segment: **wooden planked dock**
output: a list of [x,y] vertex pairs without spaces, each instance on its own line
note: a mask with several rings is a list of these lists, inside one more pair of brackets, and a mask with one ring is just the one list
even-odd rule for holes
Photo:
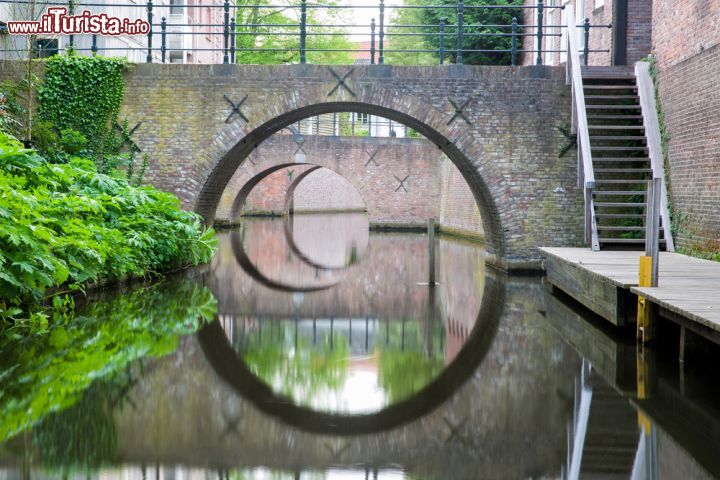
[[588,248],[540,248],[545,253],[549,282],[569,294],[595,312],[617,325],[622,325],[631,320],[631,299],[639,293],[656,305],[673,320],[684,325],[713,340],[720,341],[720,263],[668,252],[661,252],[659,262],[659,286],[638,288],[639,256],[644,252],[636,251],[614,251],[606,250],[593,252]]

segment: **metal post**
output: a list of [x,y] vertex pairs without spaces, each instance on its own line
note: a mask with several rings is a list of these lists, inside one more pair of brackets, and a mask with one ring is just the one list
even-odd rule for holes
[[662,178],[657,177],[652,180],[654,193],[652,211],[653,215],[652,230],[652,249],[651,254],[652,260],[651,283],[651,287],[658,287],[659,253],[659,243],[660,209],[662,194]]
[[166,62],[166,30],[167,24],[166,17],[162,17],[161,22],[161,62],[164,63]]
[[225,0],[223,8],[224,10],[224,24],[223,37],[224,41],[223,60],[224,65],[229,63],[229,11],[230,9],[229,0]]
[[[74,15],[74,10],[75,6],[73,0],[69,0],[68,3],[68,12],[70,16]],[[74,48],[74,35],[69,35],[69,50],[73,50]]]
[[379,21],[379,56],[378,63],[383,65],[384,61],[384,8],[385,10],[384,0],[380,0],[380,4],[379,8],[380,12]]
[[92,35],[92,42],[91,51],[93,55],[96,55],[98,51],[97,42],[97,35],[93,34],[95,35]]
[[536,34],[537,40],[537,50],[536,65],[542,65],[542,50],[543,28],[543,0],[538,0],[537,7],[537,30]]
[[428,243],[428,270],[429,268],[428,285],[433,288],[436,284],[435,259],[435,222],[434,218],[430,218],[427,225]]
[[301,3],[300,30],[300,63],[305,65],[306,61],[306,50],[307,28],[307,4],[306,0],[302,0]]
[[375,28],[376,30],[375,18],[371,18],[371,33],[370,50],[371,64],[375,64]]
[[516,67],[517,51],[517,17],[512,17],[511,32],[512,36],[511,39],[511,65]]
[[147,40],[148,52],[146,58],[146,63],[152,63],[152,40],[153,30],[152,26],[153,22],[153,15],[152,11],[153,9],[153,5],[152,0],[148,0],[147,5],[147,15],[148,23],[150,27]]
[[457,8],[458,14],[457,37],[457,57],[456,64],[463,64],[463,48],[462,44],[463,40],[464,9],[463,0],[458,0]]
[[590,20],[586,17],[583,24],[584,32],[584,49],[583,53],[584,59],[584,63],[587,67],[589,59],[589,44],[590,24]]
[[439,61],[441,65],[444,63],[444,58],[445,48],[444,44],[445,36],[445,32],[446,18],[444,17],[440,19],[439,44],[439,55],[440,59]]
[[231,20],[231,37],[230,56],[231,54],[230,62],[235,65],[236,61],[236,21],[234,17]]

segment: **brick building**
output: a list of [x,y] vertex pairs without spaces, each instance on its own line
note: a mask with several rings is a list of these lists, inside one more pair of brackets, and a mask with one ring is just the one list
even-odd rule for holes
[[[669,175],[669,187],[675,222],[674,233],[677,247],[715,253],[720,251],[720,144],[720,41],[720,2],[689,0],[545,0],[546,5],[572,4],[577,11],[576,24],[580,25],[587,17],[592,25],[612,24],[612,28],[595,27],[591,28],[589,45],[591,50],[607,50],[589,54],[589,65],[632,65],[652,53],[656,59],[659,72],[659,93],[669,137],[666,168]],[[545,33],[561,32],[561,37],[545,37],[543,48],[549,50],[561,50],[565,43],[564,29],[559,26],[566,22],[565,10],[545,9]],[[543,63],[554,65],[565,63],[565,54],[550,51],[543,56]],[[530,50],[537,46],[536,37],[526,37],[523,47]],[[526,24],[535,25],[538,17],[532,12],[525,20]],[[525,54],[524,63],[535,63],[535,56]],[[535,5],[537,0],[527,0],[526,5]],[[584,37],[578,43],[584,46]]]

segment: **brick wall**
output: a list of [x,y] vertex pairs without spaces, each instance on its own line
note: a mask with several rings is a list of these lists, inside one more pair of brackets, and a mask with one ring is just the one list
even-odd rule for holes
[[658,59],[661,69],[667,68],[701,53],[720,43],[720,2],[709,0],[686,0],[664,1],[657,0],[653,3],[652,22],[653,50]]
[[451,233],[482,238],[484,233],[479,209],[466,181],[449,159],[443,158],[441,169],[440,220],[441,230]]
[[[660,80],[660,91],[668,130],[670,135],[669,150],[669,172],[671,199],[678,215],[680,228],[676,229],[675,238],[678,247],[698,249],[704,251],[720,251],[720,46],[716,45],[692,57],[661,69]],[[666,64],[673,57],[665,56]]]
[[[427,218],[439,218],[439,205],[440,167],[443,154],[432,142],[424,139],[365,137],[306,136],[302,147],[306,163],[326,167],[310,174],[299,184],[295,192],[295,209],[304,210],[344,209],[349,210],[367,209],[371,224],[406,226],[425,225]],[[231,208],[238,191],[251,178],[272,166],[294,161],[298,146],[292,135],[276,134],[259,145],[250,158],[236,171],[222,194],[216,217],[220,222],[231,221]],[[290,181],[289,171],[294,179],[309,166],[293,165],[272,174],[259,183],[248,198],[246,209],[254,213],[280,213]],[[399,179],[405,179],[401,188]]]
[[300,183],[294,192],[293,207],[295,212],[310,212],[327,210],[354,211],[365,211],[367,207],[361,195],[348,180],[333,171],[326,169],[320,169],[313,172]]

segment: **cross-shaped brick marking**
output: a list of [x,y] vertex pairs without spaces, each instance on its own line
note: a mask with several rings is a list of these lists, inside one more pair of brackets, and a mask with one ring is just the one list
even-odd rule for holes
[[346,81],[350,75],[354,72],[354,67],[349,70],[345,75],[341,76],[332,69],[333,68],[328,67],[328,69],[336,79],[337,83],[333,89],[326,95],[329,97],[339,89],[342,87],[350,93],[353,97],[357,95],[350,88],[346,83]]
[[115,127],[121,134],[122,138],[123,146],[128,146],[130,150],[137,152],[141,152],[142,151],[137,145],[131,137],[137,129],[141,126],[142,122],[138,122],[135,126],[126,133],[124,131],[122,127],[117,123],[115,123]]
[[463,119],[466,123],[471,124],[471,123],[464,113],[464,110],[470,102],[470,99],[466,100],[461,106],[458,106],[457,102],[452,99],[448,96],[448,100],[453,107],[455,111],[451,119],[447,122],[447,126],[451,124],[459,117]]
[[249,95],[245,95],[236,105],[227,95],[224,95],[224,99],[228,102],[231,107],[231,111],[225,121],[225,123],[230,123],[232,117],[236,114],[247,123],[249,121],[247,117],[242,113],[241,108],[243,104],[247,99]]
[[371,162],[375,164],[375,166],[380,166],[380,165],[375,158],[378,153],[380,152],[381,148],[377,148],[374,153],[370,154],[371,153],[366,150],[364,151],[370,156],[365,164],[366,168]]
[[408,191],[405,185],[405,183],[408,179],[410,175],[407,175],[402,179],[394,175],[395,179],[399,182],[399,186],[393,191],[397,192],[401,189],[402,189],[407,193]]

